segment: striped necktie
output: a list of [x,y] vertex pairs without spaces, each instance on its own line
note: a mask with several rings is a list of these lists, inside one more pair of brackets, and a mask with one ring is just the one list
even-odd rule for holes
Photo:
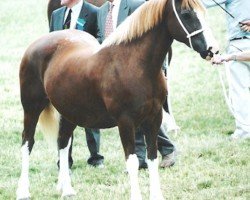
[[69,29],[70,27],[71,20],[71,16],[72,10],[70,9],[68,13],[68,15],[64,23],[63,28],[64,29]]
[[111,3],[110,6],[109,11],[106,18],[105,29],[105,38],[107,38],[113,31],[113,26],[112,11],[114,6],[115,5]]

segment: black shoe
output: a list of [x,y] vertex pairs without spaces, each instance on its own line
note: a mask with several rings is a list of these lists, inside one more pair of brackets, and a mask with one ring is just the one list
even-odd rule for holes
[[147,169],[148,167],[147,163],[144,161],[139,161],[139,170],[143,169]]
[[92,155],[87,161],[88,164],[94,167],[103,168],[104,166],[104,157],[102,155],[96,154],[97,155]]

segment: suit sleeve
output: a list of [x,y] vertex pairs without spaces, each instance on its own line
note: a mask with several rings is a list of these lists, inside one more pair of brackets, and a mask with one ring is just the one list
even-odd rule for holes
[[97,37],[96,38],[101,45],[102,41],[102,34],[100,29],[101,23],[101,16],[100,11],[101,13],[100,8],[97,13]]
[[54,30],[54,24],[53,26],[54,22],[54,11],[51,16],[50,23],[49,32],[53,32]]
[[94,28],[93,26],[94,31],[94,35],[93,35],[96,39],[97,37],[97,30],[98,32],[97,25],[98,27],[97,22],[97,18],[98,10],[97,8],[93,14],[95,15],[93,16],[94,24],[93,22]]
[[131,14],[139,7],[144,3],[145,3],[145,0],[134,0],[130,2],[130,14]]

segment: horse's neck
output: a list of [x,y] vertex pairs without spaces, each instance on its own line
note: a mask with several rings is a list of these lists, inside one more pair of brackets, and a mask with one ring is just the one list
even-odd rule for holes
[[138,59],[143,60],[145,64],[144,66],[145,70],[148,70],[151,75],[155,74],[157,75],[161,69],[163,62],[170,47],[173,41],[169,36],[166,29],[163,24],[159,24],[151,30],[146,33],[140,38],[136,39],[134,43],[133,42],[134,47],[132,52],[131,50],[131,55],[135,56],[136,54],[138,57]]

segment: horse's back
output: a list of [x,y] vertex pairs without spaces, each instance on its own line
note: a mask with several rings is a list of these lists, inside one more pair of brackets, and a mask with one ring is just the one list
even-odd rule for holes
[[64,57],[73,51],[76,53],[80,51],[83,55],[88,56],[94,53],[100,46],[97,40],[91,35],[86,32],[75,30],[64,30],[60,31],[56,31],[45,35],[38,39],[29,46],[26,51],[22,59],[20,67],[20,76],[22,73],[22,71],[26,71],[27,68],[32,67],[32,70],[36,70],[34,68],[38,69],[42,76],[49,65],[50,61],[51,62],[59,57],[60,61],[62,62]]
[[40,56],[49,54],[53,54],[58,50],[62,50],[73,47],[77,46],[81,46],[82,49],[91,49],[96,50],[100,46],[98,42],[93,36],[88,33],[83,31],[73,30],[63,30],[59,31],[55,31],[47,34],[41,37],[32,43],[28,48],[25,54],[29,53],[31,54],[36,52],[40,52]]

